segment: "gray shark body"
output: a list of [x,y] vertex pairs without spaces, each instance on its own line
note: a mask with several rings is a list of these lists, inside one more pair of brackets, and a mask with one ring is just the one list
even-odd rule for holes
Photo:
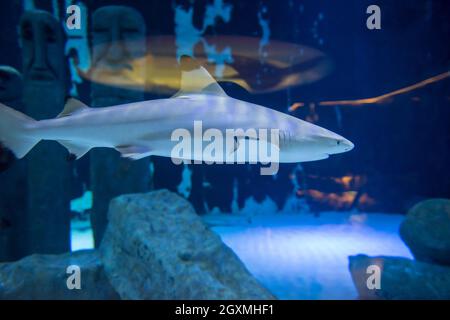
[[[203,130],[214,129],[224,133],[230,129],[258,129],[278,130],[279,150],[279,162],[299,162],[323,159],[332,154],[344,152],[353,148],[353,144],[346,139],[328,130],[283,113],[268,108],[229,97],[225,93],[204,68],[198,66],[182,72],[181,89],[173,98],[145,101],[103,108],[90,108],[72,98],[68,100],[62,113],[55,119],[36,121],[4,105],[0,105],[0,141],[14,152],[17,157],[22,158],[39,140],[57,140],[79,159],[91,149],[98,147],[116,148],[124,157],[138,159],[151,155],[171,157],[173,148],[178,142],[171,139],[174,131],[182,127],[193,133],[195,121],[201,121]],[[208,160],[203,153],[194,150],[184,160]],[[193,134],[193,139],[200,139]],[[196,141],[203,144],[205,141]],[[239,142],[235,148],[239,148]]]

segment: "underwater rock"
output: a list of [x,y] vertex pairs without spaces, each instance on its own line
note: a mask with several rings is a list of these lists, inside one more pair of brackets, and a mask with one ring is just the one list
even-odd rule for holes
[[[448,289],[450,285],[450,268],[438,265],[431,264],[398,257],[386,257],[382,256],[374,257],[370,257],[365,255],[349,256],[349,269],[360,299],[387,299],[391,300],[424,299],[438,299],[445,300],[450,299],[450,292]],[[375,275],[374,271],[368,272],[368,267],[375,265],[379,267],[381,280],[379,288],[369,289],[368,282],[372,283],[369,277]]]
[[233,251],[222,242],[219,236],[206,227],[187,200],[166,190],[159,190],[153,192],[120,196],[111,201],[109,213],[109,224],[100,248],[106,273],[113,286],[123,299],[274,299],[273,295],[263,288],[249,272]]
[[[93,299],[97,300],[110,299],[119,299],[119,297],[112,287],[107,278],[97,252],[90,250],[86,250],[60,255],[32,255],[16,262],[0,264],[0,300],[5,299],[40,299],[51,300],[55,299],[60,300],[78,300]],[[67,282],[72,273],[66,273],[67,268],[72,265],[80,266],[80,289],[68,289]]]
[[450,200],[446,199],[430,199],[416,204],[408,213],[400,228],[400,235],[402,239],[409,248],[416,259],[420,261],[441,264],[450,266]]

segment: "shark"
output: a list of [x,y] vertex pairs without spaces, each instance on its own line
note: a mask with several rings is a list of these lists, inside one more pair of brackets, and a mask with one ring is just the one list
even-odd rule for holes
[[[124,157],[136,160],[152,155],[170,157],[177,142],[171,138],[174,131],[182,127],[193,132],[194,123],[201,121],[203,129],[214,128],[223,132],[229,129],[257,129],[278,130],[279,163],[305,162],[326,159],[331,155],[346,152],[353,149],[354,145],[351,141],[329,130],[276,110],[230,97],[207,71],[192,58],[188,56],[182,56],[180,60],[181,78],[179,91],[173,97],[125,104],[101,108],[92,108],[72,97],[68,98],[62,111],[56,118],[37,121],[3,104],[0,104],[0,142],[12,151],[17,158],[23,158],[40,140],[54,140],[63,145],[74,158],[79,159],[93,148],[114,148]],[[184,160],[204,160],[204,155],[195,150]],[[237,136],[233,150],[238,150],[245,136]]]

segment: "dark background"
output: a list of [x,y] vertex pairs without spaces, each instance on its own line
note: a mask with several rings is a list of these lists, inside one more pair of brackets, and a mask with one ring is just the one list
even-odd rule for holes
[[[233,5],[231,23],[217,21],[216,27],[207,29],[206,34],[262,37],[256,14],[262,5],[268,7],[266,16],[270,22],[271,39],[307,45],[325,52],[333,60],[334,70],[329,76],[315,83],[273,93],[253,95],[240,88],[228,85],[224,86],[231,96],[287,112],[289,105],[298,101],[315,103],[328,100],[355,99],[377,96],[412,84],[450,70],[450,30],[449,26],[450,2],[425,0],[404,1],[398,0],[375,1],[355,0],[327,1],[253,1],[225,0]],[[347,176],[362,177],[363,183],[355,183],[350,189],[365,194],[376,201],[372,204],[352,205],[367,211],[403,212],[420,199],[435,197],[450,197],[450,174],[448,168],[450,161],[450,79],[446,79],[380,104],[356,106],[316,106],[317,124],[340,134],[354,142],[356,146],[353,151],[322,161],[301,164],[305,172],[297,178],[305,190],[317,190],[324,194],[334,193],[339,195],[348,190],[328,178]],[[293,188],[289,178],[294,165],[281,165],[277,178],[258,176],[259,170],[253,166],[250,172],[246,166],[202,166],[194,166],[191,199],[199,213],[204,211],[204,201],[211,208],[215,206],[229,213],[234,179],[239,181],[239,203],[241,207],[250,195],[260,202],[268,195],[281,207]],[[136,7],[146,19],[148,35],[174,34],[173,4],[191,5],[191,1],[84,1],[90,13],[103,5],[120,4]],[[0,64],[21,68],[21,52],[18,45],[17,26],[22,12],[22,0],[0,1]],[[170,159],[154,158],[155,170],[154,187],[175,190],[181,179],[182,168],[171,164]],[[382,30],[368,30],[366,26],[366,8],[372,4],[380,5],[382,13]],[[87,166],[89,157],[85,157],[77,164],[81,176],[74,187],[74,198],[81,193],[81,181],[89,182]],[[340,207],[305,196],[312,208],[318,210],[343,209]],[[206,3],[213,1],[195,1],[194,22],[200,27]],[[81,101],[89,102],[89,84],[83,84],[79,89]],[[315,28],[323,41],[321,45],[311,30],[320,13],[323,17]],[[305,119],[310,112],[308,108],[299,108],[293,115]],[[49,9],[51,1],[34,1],[38,8]],[[205,179],[212,185],[207,189],[202,184]],[[337,119],[341,114],[341,126]]]

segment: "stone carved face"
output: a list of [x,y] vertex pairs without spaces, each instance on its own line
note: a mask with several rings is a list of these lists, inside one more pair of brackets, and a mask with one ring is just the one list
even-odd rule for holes
[[[92,57],[91,76],[94,83],[124,83],[119,79],[128,79],[136,76],[136,72],[145,76],[145,64],[136,63],[136,61],[141,61],[146,52],[146,32],[145,23],[140,13],[132,8],[124,6],[108,6],[97,9],[93,14],[92,23]],[[94,85],[93,90],[94,99],[112,94],[110,89]]]
[[5,103],[12,101],[16,101],[20,99],[22,94],[22,78],[19,72],[13,68],[8,66],[0,66],[0,102]]
[[33,10],[24,13],[20,22],[19,33],[23,56],[23,71],[24,81],[30,81],[35,84],[43,84],[47,85],[64,80],[65,70],[64,41],[65,42],[63,30],[59,21],[54,18],[51,14],[45,11]]

